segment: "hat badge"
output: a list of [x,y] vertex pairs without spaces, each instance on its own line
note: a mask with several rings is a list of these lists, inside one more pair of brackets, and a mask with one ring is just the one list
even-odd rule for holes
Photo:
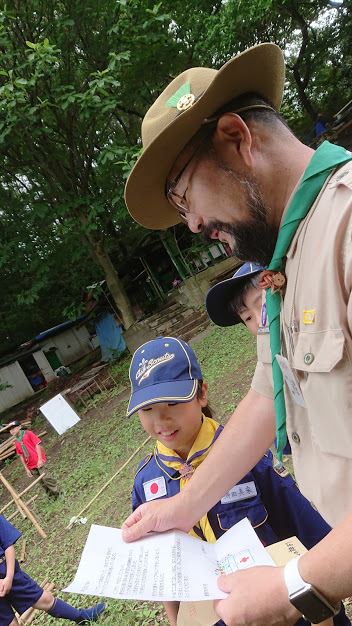
[[175,108],[179,111],[182,112],[190,108],[194,103],[196,99],[195,95],[191,91],[190,83],[188,82],[182,85],[166,102],[166,106],[170,108]]

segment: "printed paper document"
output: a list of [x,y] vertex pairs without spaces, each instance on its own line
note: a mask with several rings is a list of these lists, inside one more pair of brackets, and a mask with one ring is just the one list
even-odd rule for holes
[[171,531],[164,533],[154,533],[136,542],[127,544],[122,540],[122,530],[103,526],[92,525],[84,548],[79,566],[74,580],[64,591],[82,594],[124,599],[167,601],[173,600],[195,601],[225,598],[226,594],[218,589],[217,580],[220,573],[229,573],[256,565],[274,565],[273,561],[264,548],[248,520],[244,519],[229,530],[214,545],[204,542],[179,531]]

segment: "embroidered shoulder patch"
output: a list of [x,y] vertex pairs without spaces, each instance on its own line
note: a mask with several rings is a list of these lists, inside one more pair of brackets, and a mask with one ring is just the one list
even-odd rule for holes
[[162,476],[158,477],[143,483],[143,487],[146,501],[150,501],[161,497],[168,494],[167,493],[165,478]]

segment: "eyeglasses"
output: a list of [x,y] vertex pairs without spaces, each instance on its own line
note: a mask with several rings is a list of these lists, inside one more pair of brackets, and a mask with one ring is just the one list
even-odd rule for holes
[[[168,201],[178,213],[181,220],[187,224],[188,220],[187,216],[190,212],[187,202],[186,196],[188,184],[182,196],[174,191],[185,171],[200,150],[205,145],[206,140],[214,129],[208,127],[212,124],[214,125],[225,112],[224,112],[203,120],[201,128],[195,136],[200,135],[199,143],[179,172],[174,180],[166,183],[165,195]],[[275,112],[275,109],[268,105],[256,104],[258,105],[250,105],[228,112],[234,114],[240,114],[252,110],[270,110]],[[206,132],[204,132],[204,127],[207,126]]]
[[190,212],[187,203],[186,196],[188,184],[182,196],[175,192],[175,187],[176,188],[185,171],[192,161],[196,156],[204,142],[203,142],[197,146],[197,147],[192,153],[177,175],[175,179],[168,183],[166,187],[166,195],[167,199],[171,205],[175,208],[178,213],[180,218],[186,223],[188,222],[187,215]]

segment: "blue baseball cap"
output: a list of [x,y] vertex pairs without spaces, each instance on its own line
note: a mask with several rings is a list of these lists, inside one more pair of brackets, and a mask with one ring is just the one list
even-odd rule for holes
[[148,405],[163,402],[190,402],[197,393],[198,381],[203,379],[199,363],[191,347],[182,340],[171,337],[159,337],[140,346],[133,355],[129,373],[131,385],[131,394],[127,411],[127,417]]
[[250,262],[246,262],[237,269],[232,278],[220,282],[210,289],[207,294],[205,303],[208,314],[210,318],[216,325],[224,327],[238,324],[242,321],[240,317],[230,310],[229,305],[231,301],[239,290],[243,288],[248,279],[265,269],[265,268],[258,264]]

